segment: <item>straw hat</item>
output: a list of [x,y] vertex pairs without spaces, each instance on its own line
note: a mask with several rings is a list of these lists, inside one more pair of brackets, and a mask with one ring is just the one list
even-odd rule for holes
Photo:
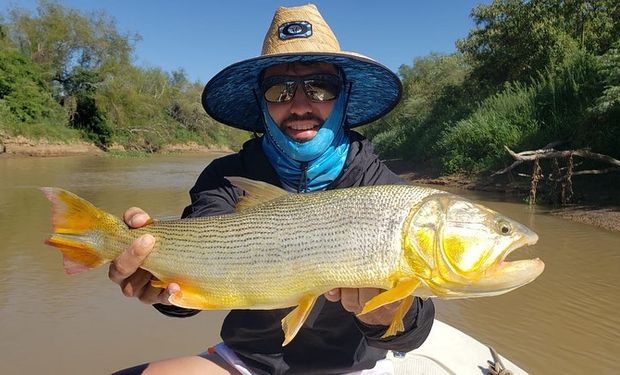
[[314,5],[310,4],[302,6],[287,8],[282,6],[276,11],[270,27],[265,37],[261,55],[229,66],[212,78],[206,85],[202,95],[202,104],[208,114],[217,121],[233,127],[263,133],[264,126],[259,103],[257,101],[259,78],[263,70],[272,65],[295,62],[326,62],[338,66],[344,75],[345,82],[351,86],[346,115],[345,126],[351,128],[374,121],[390,111],[399,101],[402,90],[400,79],[386,67],[365,56],[356,53],[342,51],[335,36]]

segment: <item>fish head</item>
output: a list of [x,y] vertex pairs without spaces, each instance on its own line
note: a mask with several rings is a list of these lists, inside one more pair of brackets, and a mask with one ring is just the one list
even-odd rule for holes
[[405,243],[405,255],[410,266],[422,281],[427,292],[421,290],[419,294],[444,298],[464,298],[502,294],[531,282],[542,273],[545,264],[539,259],[532,259],[513,261],[505,261],[508,254],[521,247],[536,244],[538,235],[525,226],[494,211],[481,205],[451,194],[437,194],[429,197],[410,212]]

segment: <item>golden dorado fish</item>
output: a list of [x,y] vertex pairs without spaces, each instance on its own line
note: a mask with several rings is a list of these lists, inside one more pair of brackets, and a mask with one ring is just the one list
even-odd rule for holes
[[235,177],[227,178],[245,191],[233,214],[218,216],[153,222],[142,228],[130,230],[121,219],[104,212],[70,192],[56,188],[41,188],[52,204],[53,235],[45,242],[63,252],[65,272],[72,274],[94,268],[114,259],[142,234],[149,233],[156,237],[155,248],[141,265],[158,279],[151,283],[159,288],[176,282],[181,290],[168,299],[173,305],[196,309],[272,309],[296,306],[282,321],[286,345],[298,332],[319,296],[334,288],[379,288],[387,290],[368,301],[360,315],[393,302],[402,301],[385,337],[403,330],[402,320],[414,297],[465,298],[502,294],[533,281],[544,269],[543,261],[536,259],[506,262],[505,258],[514,249],[537,242],[537,235],[526,227],[478,204],[457,196],[429,188],[404,185],[369,186],[300,194],[290,193],[266,183]]

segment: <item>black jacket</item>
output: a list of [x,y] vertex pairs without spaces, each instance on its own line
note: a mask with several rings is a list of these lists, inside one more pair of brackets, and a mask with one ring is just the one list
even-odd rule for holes
[[[340,303],[333,303],[320,296],[306,322],[292,342],[282,348],[283,334],[280,321],[292,308],[272,310],[232,310],[225,319],[221,331],[222,340],[258,374],[306,373],[311,374],[334,374],[364,369],[373,367],[376,361],[385,357],[387,350],[410,351],[420,346],[429,334],[434,316],[433,302],[415,298],[414,303],[405,318],[405,331],[387,339],[380,339],[386,327],[365,325],[349,312],[345,311]],[[247,141],[239,153],[229,155],[213,161],[202,173],[190,193],[192,204],[183,211],[184,218],[232,213],[242,191],[225,181],[224,176],[239,176],[262,181],[281,187],[277,174],[262,151],[261,138]],[[349,135],[351,143],[345,166],[341,174],[327,189],[369,185],[390,184],[403,184],[403,180],[388,169],[376,156],[369,141],[359,134],[351,131]],[[199,311],[178,308],[173,306],[155,305],[158,310],[169,316],[191,316]]]

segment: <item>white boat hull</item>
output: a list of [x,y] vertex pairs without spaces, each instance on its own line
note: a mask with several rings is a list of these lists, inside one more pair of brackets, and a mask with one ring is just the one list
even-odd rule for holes
[[[488,374],[489,362],[494,363],[490,348],[472,337],[445,323],[435,320],[429,336],[421,347],[407,354],[403,357],[395,356],[391,351],[387,357],[393,361],[396,375],[407,374],[442,375],[452,374],[465,375],[471,374],[475,375]],[[505,369],[509,370],[515,375],[522,375],[528,373],[501,355],[500,356],[501,361]]]

